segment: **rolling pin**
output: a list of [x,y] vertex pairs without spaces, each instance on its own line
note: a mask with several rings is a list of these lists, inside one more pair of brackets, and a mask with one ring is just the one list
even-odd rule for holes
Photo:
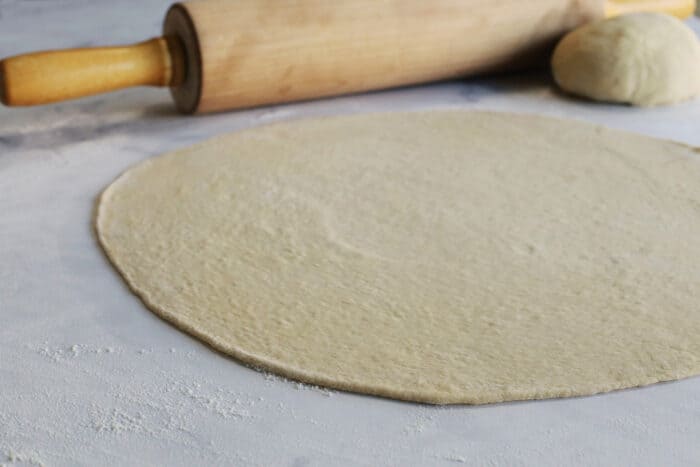
[[661,11],[683,18],[693,15],[696,0],[264,0],[195,0],[172,5],[164,19],[163,36],[133,45],[38,52],[6,58],[0,62],[0,98],[5,105],[15,106],[45,104],[140,85],[169,86],[177,108],[183,113],[202,113],[338,95],[453,78],[495,71],[521,68],[545,62],[547,52],[564,33],[590,20],[636,11]]

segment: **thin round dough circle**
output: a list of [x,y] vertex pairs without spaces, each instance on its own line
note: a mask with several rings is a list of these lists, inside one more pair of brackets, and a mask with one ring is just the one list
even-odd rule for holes
[[444,111],[438,112],[366,115],[278,124],[235,133],[141,163],[120,176],[101,196],[96,222],[100,244],[130,286],[156,314],[240,361],[300,380],[334,388],[428,403],[479,403],[585,395],[700,374],[700,241],[700,168],[694,148],[587,124],[532,116],[479,112]]

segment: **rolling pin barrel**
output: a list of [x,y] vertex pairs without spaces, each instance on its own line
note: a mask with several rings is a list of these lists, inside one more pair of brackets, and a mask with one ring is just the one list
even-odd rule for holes
[[177,106],[183,112],[209,112],[337,95],[445,79],[527,65],[546,57],[546,52],[561,35],[579,25],[605,15],[602,0],[569,1],[553,0],[430,0],[355,0],[344,2],[329,2],[325,0],[282,0],[271,2],[257,0],[217,1],[188,1],[173,6],[165,18],[164,35],[178,37],[183,45],[187,72],[182,85],[171,89]]
[[566,32],[591,20],[634,11],[664,11],[683,18],[693,13],[696,0],[420,0],[351,0],[336,2],[325,0],[195,0],[173,5],[166,15],[162,37],[130,46],[48,51],[10,57],[0,62],[0,98],[5,105],[34,105],[59,101],[139,85],[169,86],[178,109],[186,113],[209,112],[323,97],[447,79],[544,63],[551,46]]

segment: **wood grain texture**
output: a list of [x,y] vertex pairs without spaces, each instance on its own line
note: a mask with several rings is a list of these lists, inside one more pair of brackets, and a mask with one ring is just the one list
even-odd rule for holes
[[186,2],[183,6],[196,30],[201,62],[201,95],[195,111],[206,112],[315,98],[453,78],[472,74],[520,67],[544,60],[551,46],[564,33],[590,20],[604,16],[604,2],[600,0],[533,0],[526,2],[515,0],[357,0],[342,2],[329,2],[325,0],[240,0],[235,2],[206,0]]

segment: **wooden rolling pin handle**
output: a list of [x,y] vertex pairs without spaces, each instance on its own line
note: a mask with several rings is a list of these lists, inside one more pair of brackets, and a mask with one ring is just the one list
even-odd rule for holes
[[7,58],[0,62],[0,97],[4,105],[25,106],[43,104],[102,93],[133,86],[143,85],[160,86],[177,85],[183,74],[182,66],[175,66],[182,61],[172,59],[179,49],[176,39],[157,38],[129,46],[73,49],[39,52]]

